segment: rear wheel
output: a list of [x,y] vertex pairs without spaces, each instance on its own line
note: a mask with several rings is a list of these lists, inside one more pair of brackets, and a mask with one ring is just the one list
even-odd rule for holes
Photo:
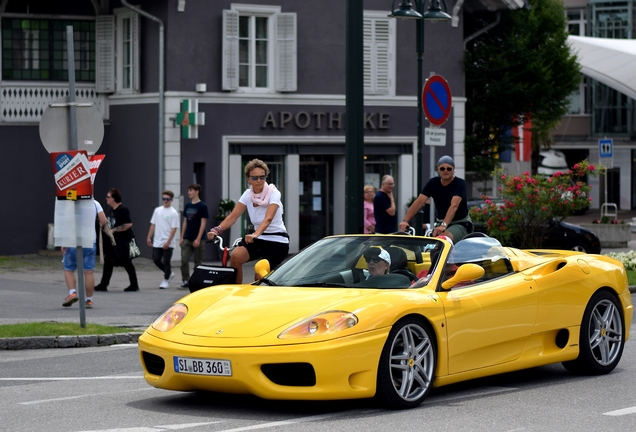
[[435,338],[429,325],[414,317],[410,317],[396,323],[391,331],[383,349],[378,369],[376,396],[388,407],[397,409],[412,408],[421,404],[431,390],[436,366],[436,353]]
[[581,325],[579,344],[580,348],[579,357],[575,360],[562,363],[569,371],[576,374],[597,375],[609,373],[616,367],[621,358],[624,346],[624,323],[622,310],[616,296],[608,292],[602,291],[595,294],[591,299],[586,308]]

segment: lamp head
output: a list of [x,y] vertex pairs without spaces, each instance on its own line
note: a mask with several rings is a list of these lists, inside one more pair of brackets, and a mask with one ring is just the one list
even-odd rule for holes
[[[427,21],[435,22],[440,21],[447,21],[452,19],[450,15],[449,15],[441,9],[439,0],[431,0],[431,3],[429,7],[427,12],[422,17]],[[446,6],[445,2],[443,6]]]
[[396,9],[394,8],[395,4],[395,0],[393,0],[392,7],[392,12],[387,16],[392,17],[410,19],[421,19],[422,15],[418,12],[414,10],[410,0],[401,0],[399,7]]

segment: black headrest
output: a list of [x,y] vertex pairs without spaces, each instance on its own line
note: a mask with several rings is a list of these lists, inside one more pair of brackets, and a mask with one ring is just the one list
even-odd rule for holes
[[400,248],[391,246],[386,249],[390,256],[391,260],[390,271],[392,271],[405,268],[407,265],[407,257],[405,251]]

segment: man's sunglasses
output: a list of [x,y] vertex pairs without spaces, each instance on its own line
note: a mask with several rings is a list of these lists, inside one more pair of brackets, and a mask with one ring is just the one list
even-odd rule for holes
[[372,263],[378,263],[385,260],[383,260],[379,258],[365,258],[365,262],[366,260],[367,264]]
[[451,167],[439,167],[439,170],[443,172],[444,171],[451,171],[455,168]]
[[261,176],[250,176],[251,180],[254,181],[260,180],[263,181],[265,180],[267,176],[263,175]]
[[163,199],[162,197],[163,201],[170,201],[173,199],[171,198],[167,198],[163,197]]

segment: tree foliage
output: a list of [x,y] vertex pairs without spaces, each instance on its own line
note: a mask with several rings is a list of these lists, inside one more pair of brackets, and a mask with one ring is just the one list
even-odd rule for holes
[[576,164],[568,172],[557,172],[551,177],[532,175],[528,172],[515,176],[508,176],[498,172],[502,182],[499,193],[503,200],[498,203],[494,202],[487,196],[483,196],[485,203],[483,207],[470,209],[470,215],[473,220],[487,226],[488,234],[496,238],[505,245],[511,242],[522,248],[540,248],[554,220],[560,221],[577,211],[589,205],[590,200],[589,196],[590,186],[578,179],[588,175],[596,176],[599,172],[585,160]]
[[[537,152],[542,147],[548,147],[550,142],[550,132],[567,112],[569,95],[578,87],[580,80],[580,67],[568,44],[564,7],[561,0],[529,0],[532,9],[501,12],[501,22],[472,41],[467,48],[465,59],[467,106],[467,130],[465,149],[468,170],[490,174],[498,164],[497,155],[515,144],[506,132],[519,125],[519,115],[532,118],[533,128],[533,152]],[[493,22],[493,14],[477,14],[466,26],[466,34],[471,34]]]

